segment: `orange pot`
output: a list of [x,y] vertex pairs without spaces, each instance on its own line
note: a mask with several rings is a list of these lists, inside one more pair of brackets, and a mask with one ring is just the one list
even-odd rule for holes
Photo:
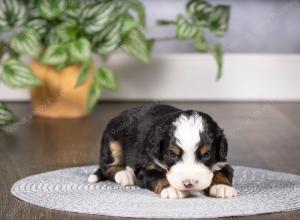
[[87,81],[82,86],[75,88],[76,83],[81,69],[81,65],[75,65],[69,66],[61,70],[57,70],[53,67],[49,65],[41,64],[39,61],[35,60],[31,63],[31,67],[34,74],[43,82],[43,86],[31,89],[32,104],[35,114],[39,116],[53,118],[76,118],[84,116],[88,114],[87,103],[88,95],[90,86],[93,82],[93,76],[95,69],[93,62],[90,62],[89,76]]

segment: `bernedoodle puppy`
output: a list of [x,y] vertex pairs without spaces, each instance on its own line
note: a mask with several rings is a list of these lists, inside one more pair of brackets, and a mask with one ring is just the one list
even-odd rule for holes
[[237,192],[232,186],[233,169],[226,162],[228,147],[227,141],[222,130],[212,118],[207,114],[202,112],[190,110],[185,111],[171,106],[154,104],[146,106],[137,107],[123,112],[109,122],[104,132],[102,139],[100,153],[100,164],[98,170],[93,174],[89,176],[88,181],[91,183],[108,179],[117,183],[123,186],[134,185],[151,190],[163,197],[173,199],[186,197],[192,191],[198,191],[205,190],[210,196],[224,198],[237,196]]

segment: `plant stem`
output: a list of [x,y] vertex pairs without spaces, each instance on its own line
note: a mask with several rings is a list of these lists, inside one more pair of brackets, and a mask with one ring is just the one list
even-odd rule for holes
[[158,23],[156,24],[162,26],[169,25],[176,25],[176,21],[170,20],[159,20],[155,23]]
[[166,37],[162,37],[152,38],[149,40],[156,41],[169,41],[176,40],[176,37],[174,36],[168,36]]

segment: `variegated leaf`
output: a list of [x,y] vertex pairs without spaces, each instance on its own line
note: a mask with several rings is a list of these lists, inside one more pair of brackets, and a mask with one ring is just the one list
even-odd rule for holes
[[58,44],[61,43],[61,40],[59,36],[58,36],[55,28],[51,28],[49,32],[45,37],[46,45]]
[[63,22],[54,28],[54,35],[55,33],[58,39],[58,42],[68,42],[72,40],[76,39],[78,31],[78,25],[76,21],[77,20],[71,19],[69,18],[68,20]]
[[24,64],[18,60],[14,59],[7,59],[3,64],[3,66],[0,74],[1,80],[2,82],[8,86],[15,88],[29,88],[41,85],[41,81],[33,74],[30,68],[29,68]]
[[[82,2],[84,1],[74,0],[68,0],[66,14],[74,18],[78,18],[80,15],[82,8],[82,4],[83,6]],[[86,2],[85,0],[84,2]]]
[[213,7],[207,2],[203,0],[191,0],[187,5],[187,10],[193,21],[202,26],[207,26],[208,24],[210,14],[213,9]]
[[116,90],[117,88],[117,83],[115,75],[111,69],[104,67],[103,67],[98,70],[97,75],[99,82],[103,87],[113,90]]
[[183,39],[181,40],[187,39],[191,39],[195,37],[197,35],[198,31],[198,27],[189,22],[187,19],[180,15],[177,17],[176,24],[176,37],[179,39]]
[[84,84],[87,80],[89,76],[89,66],[90,62],[87,61],[83,63],[81,69],[76,83],[76,87],[79,87]]
[[138,16],[139,20],[138,18],[139,24],[143,27],[145,27],[146,26],[145,11],[143,4],[138,0],[125,0],[128,2],[129,6],[129,10],[131,10],[135,12]]
[[79,38],[81,39],[77,39],[71,42],[69,48],[69,54],[72,60],[72,61],[79,62],[83,62],[89,60],[91,56],[91,46],[89,40],[88,40],[85,38]]
[[95,80],[91,87],[90,86],[88,97],[87,106],[89,111],[93,110],[92,109],[97,103],[101,95],[101,85],[96,81],[98,80]]
[[106,1],[93,5],[89,5],[85,8],[83,10],[81,14],[80,19],[84,27],[86,32],[92,34],[100,31],[105,27],[107,23],[110,19],[111,15],[114,11],[115,7],[114,1]]
[[93,42],[94,40],[94,45],[96,49],[97,53],[101,54],[99,55],[107,56],[119,46],[121,42],[121,34],[122,22],[123,22],[122,18],[118,18],[120,19],[117,19],[100,32],[97,36],[94,37]]
[[33,58],[38,58],[41,52],[40,35],[34,30],[30,28],[28,28],[18,35],[13,37],[11,40],[10,45],[13,50],[20,54],[27,55]]
[[123,22],[122,29],[121,31],[124,36],[127,32],[128,32],[133,29],[140,29],[141,27],[139,23],[139,22],[136,21],[133,17],[129,15],[125,15],[124,17],[123,15]]
[[52,27],[46,37],[46,44],[49,45],[61,43],[66,43],[77,38],[78,30],[78,24],[75,19],[67,18],[69,19],[65,21],[56,26]]
[[45,34],[47,31],[47,22],[46,20],[37,18],[38,19],[34,19],[30,21],[26,24],[27,27],[34,30],[40,34],[41,35]]
[[44,53],[44,54],[41,61],[46,64],[57,65],[61,65],[65,63],[66,62],[68,57],[66,48],[62,45],[60,44],[53,44],[49,46]]
[[67,9],[67,7],[68,1],[62,0],[40,0],[38,4],[38,7],[42,16],[45,18],[49,19],[53,19],[62,16]]
[[214,7],[212,12],[210,13],[209,20],[209,27],[212,32],[216,34],[215,35],[220,37],[221,36],[227,31],[229,16],[230,10],[229,6],[221,5],[219,5]]
[[195,36],[194,43],[195,47],[197,50],[198,51],[202,53],[207,53],[209,49],[208,43],[205,38],[204,33],[199,32],[196,37]]
[[27,18],[27,12],[26,7],[22,1],[16,0],[1,0],[0,3],[0,27],[6,29],[9,27],[17,27],[25,23]]
[[0,127],[6,126],[13,123],[17,121],[17,119],[15,115],[8,109],[7,105],[1,102],[0,103]]
[[144,62],[145,63],[150,63],[151,59],[152,51],[152,44],[153,42],[147,39],[146,39],[145,35],[139,30],[137,29],[133,29],[127,33],[124,37],[121,46],[122,50],[132,56]]

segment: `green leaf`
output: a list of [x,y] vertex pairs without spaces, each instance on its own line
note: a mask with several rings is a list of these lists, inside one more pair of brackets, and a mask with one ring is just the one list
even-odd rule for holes
[[105,27],[112,16],[112,14],[117,12],[114,11],[115,7],[114,1],[104,1],[93,5],[89,5],[85,8],[83,10],[79,18],[87,33],[92,34],[93,34],[100,31]]
[[33,58],[38,58],[41,52],[40,36],[34,29],[28,28],[18,35],[13,37],[11,40],[10,45],[13,50],[20,54],[27,55]]
[[71,42],[69,48],[69,54],[72,60],[76,62],[84,62],[89,60],[91,56],[92,51],[91,50],[91,45],[89,41],[85,38],[81,38]]
[[67,43],[73,40],[77,39],[78,32],[79,32],[78,24],[75,19],[68,18],[67,20],[57,25],[52,25],[49,31],[45,37],[46,39],[46,43],[44,44],[49,45],[63,43]]
[[68,42],[72,40],[75,40],[78,33],[78,26],[77,22],[73,19],[71,19],[69,18],[68,20],[63,22],[57,26],[53,29],[54,33],[55,35],[56,33],[59,42]]
[[121,45],[122,50],[132,56],[145,63],[150,63],[151,59],[152,51],[152,46],[153,42],[147,39],[146,39],[145,35],[139,30],[137,29],[133,29],[127,33],[124,37],[123,41]]
[[31,6],[33,7],[28,7],[28,11],[30,19],[31,18],[41,18],[42,16],[41,12],[40,12],[39,8],[35,7],[37,6]]
[[143,4],[138,0],[126,0],[129,4],[129,8],[135,12],[136,13],[137,13],[139,20],[140,25],[143,27],[145,27],[146,26],[145,11]]
[[[78,18],[80,15],[82,7],[82,1],[76,0],[68,0],[68,5],[67,9],[66,14],[74,18]],[[84,1],[87,2],[89,1]]]
[[8,28],[10,26],[9,21],[9,19],[7,15],[8,15],[8,10],[7,5],[6,5],[4,0],[0,1],[0,27],[4,29]]
[[183,16],[179,15],[177,18],[176,23],[176,37],[179,39],[183,40],[187,39],[191,39],[195,37],[197,35],[198,31],[198,27],[193,25],[193,24],[186,20]]
[[115,75],[111,69],[104,67],[102,68],[100,68],[97,73],[97,80],[99,81],[100,85],[104,87],[112,90],[116,90],[117,88],[117,83]]
[[106,56],[110,54],[113,51],[118,48],[121,42],[121,34],[122,22],[122,18],[118,18],[120,19],[117,19],[104,29],[97,35],[93,38],[94,47],[97,52],[101,55]]
[[226,31],[227,31],[228,25],[229,15],[230,11],[230,7],[228,6],[223,5],[219,5],[214,7],[212,12],[210,13],[209,20],[209,27],[212,32],[215,33],[216,36],[223,36]]
[[37,18],[38,19],[34,19],[30,21],[26,24],[27,27],[32,29],[37,32],[41,35],[44,35],[47,31],[47,22],[46,20]]
[[16,88],[29,88],[39,86],[43,83],[32,73],[32,72],[30,68],[29,68],[24,64],[18,60],[14,59],[7,59],[3,64],[3,65],[2,69],[0,73],[0,77],[4,84],[11,87]]
[[199,32],[195,38],[194,43],[195,47],[197,50],[198,51],[202,53],[207,53],[209,49],[208,43],[207,42],[203,33]]
[[87,106],[89,111],[93,110],[92,109],[97,103],[101,95],[101,87],[99,83],[98,83],[96,79],[90,88],[88,96],[88,101]]
[[188,14],[189,14],[194,22],[201,26],[207,26],[208,24],[210,14],[213,9],[213,7],[207,2],[203,0],[192,0],[188,2],[187,7]]
[[13,123],[17,121],[17,119],[15,115],[13,114],[4,103],[0,102],[0,127],[6,126]]
[[38,7],[42,16],[47,19],[51,19],[50,20],[54,19],[63,15],[67,8],[68,1],[62,0],[40,0],[38,4]]
[[96,51],[101,55],[106,56],[108,55],[115,50],[119,46],[121,41],[121,37],[120,34],[117,34],[112,37],[113,38],[107,39],[105,40],[107,41],[99,42],[96,45]]
[[129,15],[127,15],[122,18],[124,18],[123,20],[122,31],[121,31],[124,36],[126,34],[133,29],[140,29],[141,27],[139,23],[131,16]]
[[219,44],[217,44],[214,49],[214,56],[217,63],[217,75],[216,80],[219,80],[221,78],[223,69],[223,50],[221,45]]
[[6,29],[10,28],[17,27],[25,23],[27,18],[27,12],[26,7],[21,1],[15,0],[1,0],[0,3],[0,28]]
[[62,43],[62,42],[59,36],[57,35],[56,30],[55,28],[51,28],[45,37],[45,45],[49,45]]
[[44,64],[58,65],[62,64],[66,62],[68,57],[67,54],[67,52],[64,46],[60,44],[53,44],[49,46],[44,53],[44,54],[41,60]]
[[76,83],[76,87],[79,87],[84,84],[87,80],[89,76],[89,64],[91,64],[87,61],[83,63],[81,69]]

